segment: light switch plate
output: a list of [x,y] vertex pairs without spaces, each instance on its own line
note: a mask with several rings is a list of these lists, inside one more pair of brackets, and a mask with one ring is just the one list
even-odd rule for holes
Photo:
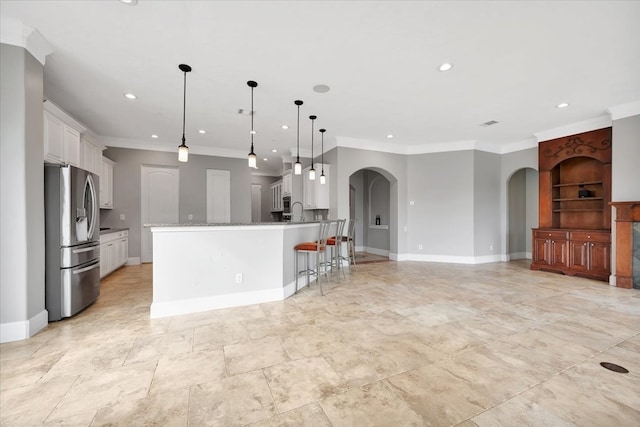
[[120,215],[120,220],[124,220],[123,221],[125,220],[125,215],[126,214],[122,213]]

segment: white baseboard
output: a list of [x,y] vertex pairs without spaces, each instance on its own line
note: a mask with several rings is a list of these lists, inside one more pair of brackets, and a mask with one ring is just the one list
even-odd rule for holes
[[[219,309],[271,302],[276,301],[280,301],[284,299],[284,288],[278,288],[247,292],[186,299],[169,302],[152,302],[150,310],[150,319],[159,318],[187,314]],[[287,286],[292,286],[293,284]]]
[[139,257],[129,257],[127,260],[126,265],[137,265],[141,264],[141,258]]
[[381,256],[385,256],[388,257],[389,255],[389,251],[387,250],[379,249],[377,248],[368,247],[364,248],[364,252],[365,252]]
[[510,253],[507,260],[527,259],[531,259],[531,252],[518,252],[514,253]]
[[0,343],[3,343],[28,339],[29,338],[34,335],[48,325],[48,311],[45,309],[28,320],[15,322],[4,323],[0,324]]
[[400,255],[397,255],[399,261],[412,261],[433,262],[446,263],[469,264],[479,264],[497,262],[501,262],[504,256],[498,255],[491,255],[474,257],[439,255],[417,254],[404,254]]

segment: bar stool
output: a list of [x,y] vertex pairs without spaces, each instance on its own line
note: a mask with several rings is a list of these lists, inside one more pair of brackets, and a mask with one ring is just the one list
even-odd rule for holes
[[330,256],[330,263],[332,271],[335,265],[337,277],[339,278],[340,271],[342,271],[343,277],[345,277],[344,269],[342,267],[342,247],[343,239],[347,237],[344,234],[344,228],[346,223],[346,219],[338,220],[336,222],[336,230],[335,234],[327,239],[327,244],[330,248],[331,255]]
[[350,274],[351,272],[352,266],[356,267],[355,254],[355,230],[357,219],[354,218],[349,220],[347,228],[347,236],[343,238],[343,242],[347,242],[347,257],[343,257],[343,259],[346,259],[349,266]]
[[[295,257],[294,264],[295,286],[295,291],[297,294],[298,288],[298,278],[301,273],[306,273],[307,281],[307,286],[309,286],[310,280],[310,275],[315,275],[320,287],[321,295],[324,295],[320,278],[320,269],[323,265],[324,274],[328,281],[327,270],[326,245],[331,222],[324,220],[320,222],[318,238],[316,242],[305,242],[297,244],[294,248]],[[301,253],[306,253],[305,270],[301,271],[298,270],[298,255]],[[309,254],[315,254],[316,259],[315,270],[310,268],[309,261]],[[322,255],[322,262],[320,261]]]

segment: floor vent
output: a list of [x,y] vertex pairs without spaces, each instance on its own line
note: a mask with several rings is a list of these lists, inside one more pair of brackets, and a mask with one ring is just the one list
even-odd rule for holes
[[619,373],[629,373],[629,371],[625,368],[616,364],[611,363],[607,362],[601,362],[600,365],[606,369]]

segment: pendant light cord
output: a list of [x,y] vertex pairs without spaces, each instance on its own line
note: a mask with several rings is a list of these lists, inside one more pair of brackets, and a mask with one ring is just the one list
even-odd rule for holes
[[324,175],[324,162],[323,158],[324,152],[323,146],[324,136],[324,129],[321,129],[321,161],[322,167],[321,165],[322,172],[321,170],[321,175]]
[[312,122],[312,150],[311,155],[312,153],[311,162],[311,169],[314,169],[314,142],[314,124],[315,118],[311,120]]
[[297,122],[297,163],[299,163],[299,128],[300,110],[300,105],[298,105]]
[[185,132],[186,112],[186,75],[187,73],[188,72],[184,71],[184,80],[183,101],[183,127],[182,144],[184,145],[186,141],[185,138]]
[[254,88],[255,87],[251,86],[251,153],[253,153],[254,149],[254,101],[253,92]]

